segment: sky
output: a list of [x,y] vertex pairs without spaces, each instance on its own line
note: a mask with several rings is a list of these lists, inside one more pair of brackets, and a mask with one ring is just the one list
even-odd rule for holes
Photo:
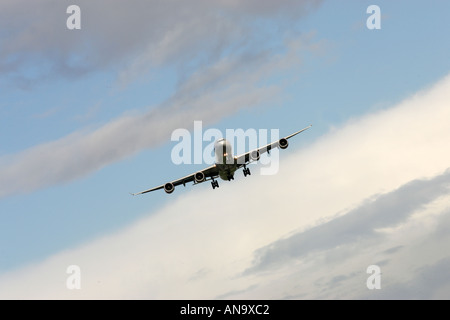
[[[450,43],[448,39],[450,2],[438,0],[431,6],[421,0],[377,1],[284,0],[280,1],[191,1],[97,0],[93,1],[3,0],[0,4],[0,299],[450,299],[450,148]],[[279,171],[273,175],[260,174],[261,164],[251,165],[251,177],[237,172],[234,181],[219,181],[220,188],[213,190],[209,183],[176,188],[171,195],[161,190],[140,196],[129,195],[199,171],[207,164],[174,164],[170,153],[177,143],[170,138],[175,129],[193,130],[195,121],[201,121],[203,130],[274,129],[283,137],[312,124],[312,128],[289,140],[289,148],[280,151]],[[69,30],[67,8],[74,3],[80,8],[80,29]],[[367,27],[373,13],[366,10],[373,4],[380,8],[380,30]],[[367,267],[378,266],[381,287],[369,289],[372,275]],[[69,287],[76,275],[79,287]]]

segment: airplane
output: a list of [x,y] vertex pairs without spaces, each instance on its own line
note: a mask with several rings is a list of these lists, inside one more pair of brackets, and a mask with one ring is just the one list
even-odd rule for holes
[[214,190],[219,187],[218,181],[214,179],[221,177],[222,180],[229,181],[234,180],[234,173],[239,169],[243,167],[243,172],[245,177],[251,174],[250,169],[246,167],[249,163],[260,160],[260,155],[266,152],[270,153],[271,149],[278,147],[281,149],[286,149],[289,144],[287,140],[313,126],[311,124],[310,126],[262,147],[253,150],[238,156],[232,156],[232,148],[229,142],[223,138],[216,141],[214,145],[215,163],[209,167],[195,173],[186,176],[180,179],[175,180],[153,188],[136,193],[132,193],[132,195],[139,195],[162,189],[167,193],[170,194],[174,191],[175,187],[181,185],[186,186],[187,183],[193,182],[196,184],[211,180],[211,185]]

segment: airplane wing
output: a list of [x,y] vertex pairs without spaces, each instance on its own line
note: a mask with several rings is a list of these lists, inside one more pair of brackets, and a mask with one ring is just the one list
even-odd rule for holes
[[157,190],[161,189],[165,189],[166,193],[172,193],[175,187],[179,185],[186,185],[186,183],[193,182],[196,184],[215,178],[219,176],[219,171],[215,164],[211,166],[202,170],[186,176],[180,179],[175,180],[159,186],[146,190],[136,193],[132,193],[132,195],[138,195],[143,194]]
[[234,157],[239,168],[243,166],[251,161],[255,161],[259,159],[260,155],[271,150],[271,149],[279,147],[283,149],[287,148],[288,144],[287,140],[296,135],[312,127],[312,125],[309,126],[290,135],[280,139],[265,146],[258,148],[236,157]]

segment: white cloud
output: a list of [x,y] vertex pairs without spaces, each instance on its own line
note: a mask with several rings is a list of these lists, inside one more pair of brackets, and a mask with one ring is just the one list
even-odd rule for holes
[[[224,297],[229,298],[376,298],[384,295],[393,298],[417,297],[421,298],[448,297],[449,279],[448,268],[448,227],[449,217],[448,196],[443,193],[449,165],[450,117],[450,76],[431,88],[417,94],[392,108],[351,121],[346,125],[327,134],[305,149],[293,152],[290,148],[281,154],[280,173],[274,176],[237,177],[232,183],[222,182],[220,189],[212,191],[208,186],[177,190],[186,194],[169,205],[119,232],[80,247],[57,254],[44,262],[0,275],[0,298],[156,298],[183,299]],[[358,238],[341,242],[337,248],[329,243],[307,254],[290,259],[266,272],[243,273],[254,265],[255,254],[282,239],[323,228],[327,222],[334,223],[340,217],[370,233],[358,233]],[[370,292],[365,286],[367,275],[364,270],[371,264],[380,264],[383,274],[381,291]],[[66,267],[73,264],[80,265],[82,273],[82,289],[77,292],[65,289]],[[408,212],[390,220],[386,212],[379,213],[387,223],[377,224],[374,232],[367,224],[374,222],[379,208],[408,208]],[[419,196],[416,208],[409,208],[408,195]],[[358,212],[358,207],[371,211],[371,215],[344,215]],[[294,139],[309,139],[305,133]],[[431,275],[441,271],[442,279]]]

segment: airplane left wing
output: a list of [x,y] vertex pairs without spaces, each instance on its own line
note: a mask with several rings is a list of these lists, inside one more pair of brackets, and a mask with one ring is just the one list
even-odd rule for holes
[[312,125],[309,126],[290,135],[280,139],[267,145],[248,152],[239,156],[235,157],[235,161],[239,168],[243,166],[251,161],[255,161],[259,160],[260,155],[266,152],[270,152],[271,149],[278,147],[282,149],[286,149],[288,145],[287,140],[296,135],[312,127]]
[[211,166],[202,170],[186,176],[180,179],[175,180],[159,186],[146,190],[136,193],[132,193],[132,195],[138,195],[143,194],[157,190],[164,189],[168,193],[172,193],[175,187],[179,185],[186,185],[187,183],[194,182],[194,185],[208,180],[208,178],[211,179],[215,178],[219,176],[219,171],[215,164]]

